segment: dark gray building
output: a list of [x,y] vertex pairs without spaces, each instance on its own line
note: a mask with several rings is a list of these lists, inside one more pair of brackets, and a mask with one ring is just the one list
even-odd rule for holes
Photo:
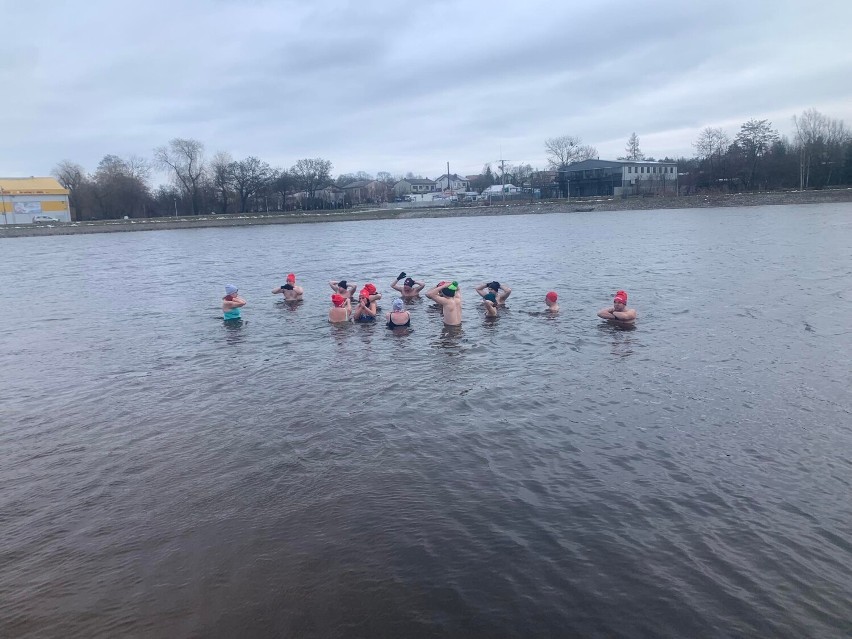
[[650,194],[659,195],[677,193],[677,164],[673,162],[658,161],[618,161],[591,159],[571,164],[559,171],[558,179],[562,193],[570,193],[571,197],[613,196]]

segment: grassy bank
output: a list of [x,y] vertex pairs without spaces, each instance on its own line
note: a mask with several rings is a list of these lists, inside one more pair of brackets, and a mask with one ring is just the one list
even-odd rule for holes
[[315,223],[339,221],[361,221],[383,219],[399,219],[558,213],[582,211],[616,211],[807,204],[814,203],[852,202],[852,189],[824,191],[756,193],[725,195],[701,195],[658,198],[586,198],[569,202],[563,200],[553,201],[497,203],[482,206],[434,208],[390,208],[370,210],[320,211],[293,212],[273,214],[208,215],[187,217],[89,221],[50,225],[16,225],[0,226],[0,237],[25,237],[155,230],[166,230],[257,225]]

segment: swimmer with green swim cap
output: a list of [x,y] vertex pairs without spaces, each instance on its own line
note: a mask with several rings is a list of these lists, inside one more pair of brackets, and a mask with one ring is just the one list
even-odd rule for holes
[[448,282],[443,280],[427,292],[426,296],[441,306],[444,324],[452,326],[461,324],[462,306],[462,295],[457,281]]

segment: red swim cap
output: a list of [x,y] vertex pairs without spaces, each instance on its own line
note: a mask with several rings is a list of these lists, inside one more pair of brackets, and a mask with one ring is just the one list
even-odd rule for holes
[[368,288],[366,287],[359,292],[359,297],[362,298],[368,298],[371,294]]
[[345,299],[342,295],[336,294],[331,295],[331,299],[333,303],[336,307],[340,307],[344,305],[345,301]]
[[293,273],[289,273],[286,278],[288,282],[295,282],[296,278],[295,274]]
[[614,300],[620,301],[622,304],[626,304],[627,300],[627,293],[622,290],[618,290],[614,296]]
[[556,292],[552,291],[551,291],[546,294],[546,300],[550,302],[556,302],[558,297]]
[[376,294],[377,290],[374,284],[370,283],[366,283],[364,289],[368,291],[370,295]]

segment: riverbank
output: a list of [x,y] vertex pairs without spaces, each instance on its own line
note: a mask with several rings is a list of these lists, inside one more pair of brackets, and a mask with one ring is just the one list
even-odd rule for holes
[[518,201],[479,206],[449,206],[445,208],[383,208],[368,210],[320,211],[301,211],[267,214],[210,215],[169,218],[158,218],[86,221],[52,225],[18,225],[0,226],[0,238],[44,236],[155,230],[162,230],[279,224],[293,224],[341,221],[365,221],[374,220],[563,213],[570,212],[647,210],[812,204],[821,203],[852,202],[852,189],[821,191],[751,193],[670,197],[593,198],[551,201],[529,202]]

